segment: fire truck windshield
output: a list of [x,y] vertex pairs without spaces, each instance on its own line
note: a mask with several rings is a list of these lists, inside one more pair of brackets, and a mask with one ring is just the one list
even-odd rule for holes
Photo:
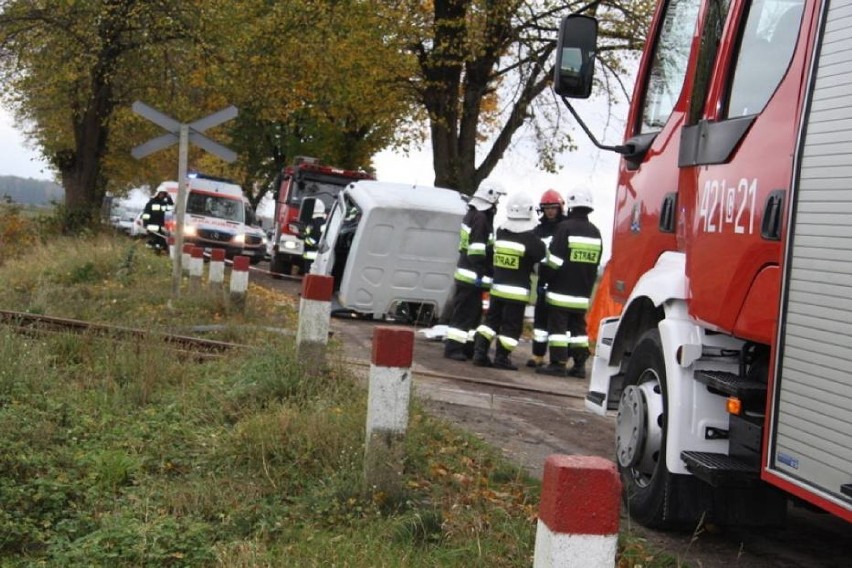
[[345,179],[333,180],[329,180],[309,179],[311,180],[304,180],[296,184],[294,189],[289,197],[289,204],[298,206],[305,197],[315,197],[322,200],[328,208],[338,194],[351,180]]

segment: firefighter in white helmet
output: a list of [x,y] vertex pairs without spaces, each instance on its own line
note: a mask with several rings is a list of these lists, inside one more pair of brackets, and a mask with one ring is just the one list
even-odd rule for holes
[[462,221],[460,230],[459,257],[454,275],[455,291],[451,305],[451,312],[445,342],[444,357],[460,361],[465,361],[473,356],[473,342],[476,328],[480,323],[482,316],[482,293],[490,288],[493,235],[493,220],[500,197],[505,194],[505,190],[495,182],[486,180],[482,182],[469,201],[468,210]]
[[[588,188],[583,187],[569,191],[566,197],[566,219],[557,227],[548,251],[547,262],[552,271],[547,280],[546,301],[549,307],[548,330],[549,365],[536,368],[536,372],[556,376],[572,376],[585,379],[585,363],[589,356],[588,339],[586,332],[585,314],[589,307],[590,296],[595,282],[602,252],[602,241],[600,231],[587,217],[593,210],[592,194]],[[567,363],[569,357],[573,359],[573,366],[568,370]]]
[[[473,360],[474,365],[510,370],[517,370],[510,357],[511,352],[517,347],[522,330],[525,310],[531,296],[531,275],[537,263],[545,259],[547,250],[543,242],[533,231],[537,223],[535,216],[535,201],[528,194],[516,193],[507,200],[507,219],[496,232],[493,255],[493,276],[488,313],[483,323],[476,330]],[[488,357],[491,341],[496,338],[495,356],[493,361]]]
[[172,211],[174,204],[173,200],[165,189],[160,189],[155,194],[145,205],[142,215],[142,221],[148,234],[148,238],[147,247],[162,250],[167,250],[164,228],[166,214]]
[[318,245],[325,227],[326,221],[326,211],[324,203],[321,199],[314,199],[314,206],[311,221],[306,225],[304,235],[303,272],[308,273],[311,265],[317,256]]

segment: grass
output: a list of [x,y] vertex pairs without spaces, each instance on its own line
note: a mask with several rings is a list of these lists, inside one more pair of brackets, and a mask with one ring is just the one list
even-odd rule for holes
[[[0,255],[0,309],[33,312],[164,331],[185,331],[196,325],[219,323],[218,337],[257,347],[203,363],[165,355],[156,339],[128,342],[98,335],[20,335],[0,326],[0,470],[0,566],[411,566],[530,566],[539,494],[539,484],[483,443],[413,406],[406,441],[403,492],[392,497],[365,488],[362,479],[367,393],[332,352],[330,369],[316,377],[296,359],[292,337],[265,331],[266,326],[295,328],[295,300],[251,286],[245,311],[233,312],[221,295],[207,290],[184,291],[178,300],[169,301],[171,267],[168,260],[123,237],[96,235],[80,239],[55,238],[32,244],[25,255]],[[624,554],[618,566],[658,566],[640,551],[633,562]]]

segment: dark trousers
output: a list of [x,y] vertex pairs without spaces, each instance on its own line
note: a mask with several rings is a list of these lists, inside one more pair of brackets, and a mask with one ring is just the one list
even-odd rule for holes
[[[520,302],[503,299],[491,296],[488,313],[483,324],[497,337],[496,348],[497,355],[507,355],[515,348],[522,332],[526,304]],[[481,334],[490,342],[491,338],[485,334]]]
[[589,355],[588,340],[586,333],[585,312],[581,311],[565,309],[550,305],[549,309],[548,326],[550,357],[551,363],[566,363],[569,357],[573,357],[575,366],[584,364]]
[[547,352],[547,342],[546,337],[541,337],[541,332],[546,332],[548,328],[548,317],[550,305],[546,303],[546,294],[542,291],[537,297],[534,311],[533,330],[534,328],[532,347],[532,352],[534,356],[543,357]]
[[452,312],[448,325],[447,340],[444,347],[446,352],[462,349],[470,342],[469,352],[471,350],[474,331],[482,319],[482,290],[475,286],[456,282],[455,293],[452,302]]

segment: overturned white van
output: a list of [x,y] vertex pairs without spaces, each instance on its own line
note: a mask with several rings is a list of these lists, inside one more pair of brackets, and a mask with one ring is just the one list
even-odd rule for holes
[[459,231],[467,206],[459,193],[449,189],[365,180],[350,184],[340,193],[331,210],[319,246],[318,254],[310,273],[334,276],[335,310],[370,316],[375,319],[389,318],[410,323],[431,324],[442,311],[452,292],[454,270],[458,255]]

